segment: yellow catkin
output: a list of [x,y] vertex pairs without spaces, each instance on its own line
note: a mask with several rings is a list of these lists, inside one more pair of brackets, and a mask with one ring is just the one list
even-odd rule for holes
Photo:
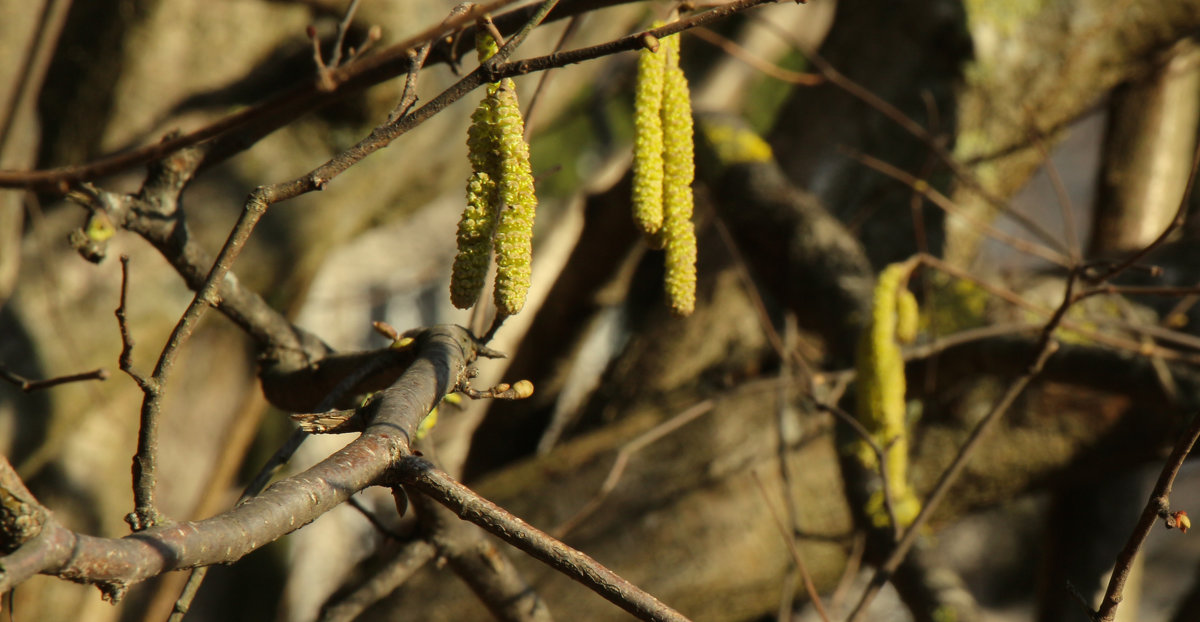
[[693,223],[687,219],[668,219],[664,225],[666,236],[665,282],[664,286],[671,310],[676,316],[685,317],[693,312],[695,305],[697,245]]
[[500,209],[494,241],[497,265],[494,298],[499,314],[512,315],[522,310],[531,279],[532,234],[537,203],[527,144],[524,139],[524,123],[520,113],[514,82],[506,78],[496,93],[495,123],[498,140],[497,146],[501,168],[497,189]]
[[773,157],[772,149],[766,141],[749,129],[735,126],[715,117],[702,122],[699,129],[705,135],[705,139],[714,150],[719,166],[726,167],[746,163],[760,163],[769,162]]
[[693,311],[695,303],[696,269],[696,240],[692,221],[693,205],[692,182],[694,178],[694,154],[692,114],[688,84],[679,64],[679,36],[665,37],[661,42],[660,53],[665,55],[663,98],[661,113],[663,132],[663,234],[666,250],[666,268],[665,287],[672,312],[680,316],[687,316]]
[[[858,418],[884,452],[887,469],[887,483],[897,520],[904,525],[910,524],[920,510],[920,503],[908,482],[908,438],[906,424],[906,382],[904,364],[897,339],[898,298],[911,267],[908,262],[889,265],[880,274],[874,292],[871,318],[858,347],[856,390]],[[887,526],[889,519],[884,509],[881,491],[868,502],[867,512],[876,526]],[[877,455],[864,440],[857,443],[856,454],[867,467],[878,467]]]
[[901,288],[897,295],[897,315],[896,338],[901,343],[912,343],[916,338],[919,326],[919,307],[915,295],[907,289]]
[[[531,278],[532,231],[536,202],[528,149],[514,83],[509,78],[487,86],[487,94],[473,113],[468,135],[468,155],[473,172],[467,183],[467,206],[460,220],[457,234],[458,248],[451,279],[451,302],[459,308],[467,308],[475,304],[481,292],[493,248],[496,254],[497,266],[494,297],[499,313],[509,316],[519,312],[524,304]],[[476,49],[481,64],[495,54],[498,48],[496,41],[481,28],[476,38]]]
[[467,206],[460,219],[457,232],[457,253],[452,270],[450,293],[452,305],[462,309],[470,308],[477,301],[482,290],[487,273],[492,249],[492,237],[496,227],[496,184],[487,173],[477,171],[470,176],[467,186]]
[[634,112],[635,142],[634,146],[632,202],[635,225],[646,234],[654,235],[661,229],[663,220],[663,185],[664,177],[662,108],[666,53],[661,44],[658,50],[642,49],[639,56],[635,91]]
[[452,270],[450,287],[451,303],[458,308],[467,309],[477,302],[485,280],[493,244],[492,237],[496,228],[496,214],[499,202],[497,183],[500,173],[500,157],[496,132],[496,95],[489,92],[472,113],[472,122],[468,130],[468,157],[473,170],[466,187],[466,205],[459,222],[457,234],[457,253]]

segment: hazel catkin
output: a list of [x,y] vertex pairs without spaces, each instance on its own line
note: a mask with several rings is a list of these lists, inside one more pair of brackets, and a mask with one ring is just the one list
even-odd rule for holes
[[665,54],[663,94],[661,111],[663,134],[663,234],[666,251],[666,268],[665,287],[672,312],[680,316],[690,315],[694,309],[696,278],[696,240],[692,218],[694,201],[691,186],[694,176],[694,153],[692,113],[687,80],[679,66],[679,47],[678,36],[664,38],[659,52]]
[[[494,298],[500,315],[513,315],[523,308],[531,277],[532,232],[536,200],[527,144],[524,139],[524,126],[513,81],[506,79],[487,86],[487,94],[472,114],[472,123],[468,131],[468,156],[473,172],[467,183],[467,205],[460,220],[457,238],[458,250],[451,276],[451,301],[458,308],[468,308],[476,303],[481,293],[493,249],[496,255],[497,271],[494,287]],[[487,34],[480,34],[475,41],[480,62],[486,61],[498,49],[495,40]]]
[[666,46],[659,44],[657,50],[643,49],[639,54],[635,92],[634,109],[635,142],[634,146],[632,199],[634,224],[645,234],[652,235],[658,233],[663,224],[663,184],[664,180],[662,107],[665,70]]
[[496,227],[496,184],[486,172],[476,171],[469,178],[467,186],[467,206],[460,219],[457,232],[457,245],[458,251],[453,264],[451,282],[451,302],[455,307],[463,309],[471,307],[478,300],[487,274],[492,248],[492,237]]
[[[879,275],[875,289],[870,318],[860,339],[857,355],[856,403],[858,419],[871,434],[877,446],[882,448],[894,512],[898,521],[905,525],[910,524],[920,509],[920,503],[908,481],[908,435],[906,421],[906,381],[904,363],[897,338],[898,320],[903,306],[906,314],[915,310],[915,297],[909,302],[899,302],[906,295],[913,296],[903,285],[912,268],[909,262],[890,264]],[[882,527],[891,519],[885,512],[881,493],[870,499],[866,510],[875,524]],[[878,466],[878,458],[869,444],[859,440],[856,452],[861,462],[868,467]]]
[[505,78],[496,92],[495,123],[500,166],[500,176],[497,188],[499,203],[499,215],[494,241],[497,265],[494,298],[499,312],[506,315],[516,314],[523,307],[531,279],[532,233],[537,203],[527,144],[524,139],[524,123],[520,113],[514,82]]

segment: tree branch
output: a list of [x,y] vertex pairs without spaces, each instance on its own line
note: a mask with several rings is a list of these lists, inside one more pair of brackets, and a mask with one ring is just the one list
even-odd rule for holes
[[1193,416],[1193,420],[1185,434],[1179,440],[1163,468],[1146,506],[1127,542],[1118,556],[1110,581],[1100,607],[1093,618],[1098,622],[1110,622],[1114,619],[1117,607],[1121,602],[1123,588],[1135,558],[1142,544],[1156,521],[1160,518],[1167,518],[1169,510],[1169,499],[1175,477],[1200,435],[1200,416]]
[[[454,326],[436,326],[425,331],[416,339],[419,356],[395,384],[367,407],[373,421],[363,435],[309,470],[279,482],[233,509],[210,519],[153,527],[120,539],[100,538],[74,533],[49,516],[39,536],[0,560],[0,592],[9,590],[36,573],[52,574],[78,582],[98,584],[108,598],[119,599],[126,586],[170,570],[235,561],[248,553],[314,520],[358,491],[379,481],[397,457],[408,454],[410,441],[420,421],[438,401],[458,383],[465,367],[475,356],[475,341],[464,329]],[[4,490],[17,495],[13,489],[5,482]]]
[[[464,37],[473,35],[471,24],[477,17],[512,4],[516,0],[496,0],[475,7],[374,54],[328,71],[326,75],[333,88],[323,87],[321,80],[311,79],[289,90],[192,132],[124,153],[113,155],[87,164],[32,171],[0,171],[0,187],[28,189],[64,193],[71,185],[105,176],[162,158],[174,152],[220,138],[224,144],[213,147],[204,162],[204,168],[239,152],[262,137],[303,115],[349,94],[407,73],[412,63],[410,52],[431,41],[442,41],[430,57],[430,62],[447,62],[457,57],[443,38],[458,31]],[[591,59],[614,53],[638,48],[639,33],[604,45],[541,58],[534,63],[497,68],[494,80]],[[738,0],[649,32],[659,37],[694,26],[704,25],[750,7],[780,0]],[[588,2],[572,3],[569,7],[551,12],[546,19],[555,20],[625,3],[632,0],[596,0]],[[495,19],[502,32],[511,32],[527,21],[532,11],[516,10]]]
[[600,564],[590,557],[565,545],[478,495],[425,460],[415,457],[407,457],[399,462],[395,473],[405,484],[428,495],[452,510],[461,518],[476,524],[512,545],[591,589],[614,604],[643,620],[667,620],[680,622],[688,619]]
[[320,622],[350,622],[355,619],[366,609],[393,591],[429,561],[435,557],[438,551],[436,547],[424,540],[414,540],[405,544],[403,549],[386,565],[345,598],[326,607],[319,618]]

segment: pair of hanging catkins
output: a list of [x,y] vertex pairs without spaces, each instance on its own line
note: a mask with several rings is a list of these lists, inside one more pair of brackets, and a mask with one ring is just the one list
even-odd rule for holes
[[647,34],[638,62],[634,117],[635,135],[633,171],[633,213],[635,224],[653,247],[666,249],[665,288],[672,311],[681,316],[689,315],[694,310],[696,274],[696,238],[692,221],[693,199],[691,184],[694,178],[693,124],[688,84],[679,64],[680,50],[678,34],[658,39]]
[[[523,308],[531,277],[532,233],[537,201],[529,157],[529,148],[524,139],[524,122],[519,109],[515,85],[510,78],[488,85],[486,95],[473,113],[468,136],[469,159],[472,167],[466,190],[467,205],[459,222],[457,234],[458,253],[452,270],[451,301],[458,308],[469,308],[478,300],[487,274],[492,250],[496,253],[497,270],[494,286],[494,300],[500,315],[514,315]],[[477,51],[481,64],[496,53],[496,40],[481,30],[477,38]]]

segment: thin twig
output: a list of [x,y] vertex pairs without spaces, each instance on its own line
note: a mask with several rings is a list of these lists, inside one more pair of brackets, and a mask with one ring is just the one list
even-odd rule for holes
[[[1054,315],[1054,311],[1040,305],[1030,302],[1011,290],[985,281],[934,256],[924,255],[921,263],[943,272],[953,277],[969,281],[991,294],[1018,307],[1039,315],[1049,317]],[[1094,329],[1063,318],[1059,324],[1063,328],[1077,333],[1097,343],[1142,355],[1146,354],[1147,346],[1142,342],[1099,332]],[[1176,351],[1155,347],[1152,352],[1166,360],[1177,361],[1181,360],[1196,361],[1194,356]],[[1097,319],[1098,323],[1112,323],[1109,321]],[[1146,327],[1148,335],[1152,327]]]
[[986,235],[1017,250],[1066,267],[1071,265],[1071,258],[1050,248],[1022,239],[1001,230],[986,222],[974,218],[963,211],[948,197],[932,187],[925,180],[917,178],[906,171],[875,157],[855,151],[844,149],[845,153],[867,167],[907,185],[952,217],[961,218]]
[[393,540],[404,540],[403,536],[390,528],[375,514],[373,510],[365,505],[356,496],[351,496],[348,500],[348,505],[357,511],[381,534]]
[[1062,244],[1055,235],[1027,216],[1016,211],[1005,201],[991,194],[965,165],[955,159],[942,143],[926,129],[898,108],[835,69],[827,60],[786,32],[766,20],[761,21],[765,25],[807,57],[825,79],[846,93],[877,111],[925,144],[950,171],[972,191],[978,194],[992,206],[1056,250],[1064,251]]
[[[541,96],[546,88],[553,71],[548,70],[541,73],[531,96],[524,116],[525,120],[525,140],[529,141],[533,128],[532,120],[538,104],[542,100]],[[576,30],[580,20],[580,16],[575,16],[570,19],[552,51],[558,53]]]
[[712,400],[704,400],[671,417],[630,441],[619,449],[609,472],[600,488],[585,506],[550,532],[557,538],[563,538],[581,524],[599,508],[619,483],[631,457],[642,449],[712,410],[714,406]]
[[552,622],[549,610],[545,602],[504,552],[497,548],[493,539],[475,525],[459,519],[453,511],[434,498],[423,494],[412,494],[409,498],[417,518],[420,532],[434,546],[453,572],[465,583],[496,619],[508,622]]
[[437,548],[425,540],[413,540],[406,543],[393,559],[343,599],[334,604],[327,606],[320,617],[318,622],[349,622],[356,619],[364,610],[392,592],[437,555]]
[[1194,153],[1192,166],[1185,189],[1174,217],[1162,233],[1149,244],[1108,269],[1093,277],[1089,277],[1090,282],[1101,283],[1126,270],[1141,260],[1164,243],[1177,230],[1186,222],[1188,209],[1195,185],[1197,174],[1200,169],[1200,144],[1198,144]]
[[785,69],[754,54],[737,43],[707,28],[694,28],[690,33],[721,50],[767,76],[786,82],[802,86],[814,86],[825,82],[825,78],[819,74],[798,72]]
[[[295,430],[284,443],[261,468],[240,496],[235,505],[240,505],[246,500],[261,493],[276,471],[286,463],[309,435],[299,430]],[[168,622],[181,622],[189,610],[195,596],[206,577],[209,566],[200,566],[192,570],[185,585],[175,603]]]
[[887,446],[881,446],[871,433],[859,420],[859,418],[841,408],[834,403],[826,403],[814,398],[812,402],[818,410],[829,413],[850,427],[868,446],[876,457],[885,512],[889,519],[893,542],[899,541],[901,534],[901,524],[895,511],[894,499],[891,489],[886,456],[887,452],[891,449],[892,443]]
[[413,487],[454,511],[460,518],[471,522],[580,583],[639,619],[684,622],[687,618],[585,554],[574,549],[553,538],[478,495],[423,459],[409,456],[402,459],[395,469],[406,485]]
[[334,80],[329,66],[326,65],[320,47],[320,39],[315,27],[310,25],[306,31],[311,44],[313,60],[316,67],[317,79],[321,91],[326,92],[332,92],[337,88],[337,84]]
[[1200,415],[1193,415],[1192,422],[1173,450],[1167,460],[1138,522],[1118,557],[1102,602],[1094,617],[1097,622],[1111,622],[1115,617],[1117,607],[1121,601],[1123,588],[1138,552],[1157,519],[1168,517],[1170,509],[1169,499],[1175,477],[1200,435]]
[[830,619],[805,563],[796,544],[792,533],[779,514],[777,509],[771,501],[768,492],[757,471],[751,469],[751,475],[761,494],[771,516],[784,540],[792,559],[800,573],[807,593],[820,618],[825,622],[829,622]]
[[1078,265],[1082,255],[1081,247],[1076,230],[1074,212],[1069,194],[1050,153],[1040,135],[1031,131],[1031,141],[1037,148],[1044,163],[1044,167],[1055,193],[1067,241],[1067,248],[1071,263],[1071,267]]
[[329,63],[329,67],[336,68],[341,64],[342,54],[345,38],[361,0],[351,0],[343,18],[339,24],[337,30],[334,44]]
[[428,56],[431,44],[427,42],[419,48],[417,52],[411,56],[412,60],[409,71],[406,77],[405,84],[400,100],[388,117],[388,123],[390,124],[407,115],[417,100],[416,87],[419,74]]
[[108,371],[102,368],[87,372],[39,380],[31,380],[11,371],[6,367],[0,364],[0,378],[13,384],[26,393],[45,389],[64,384],[82,381],[97,380],[107,380],[110,375]]
[[[313,97],[319,93],[319,86],[310,82],[269,98],[261,103],[225,117],[195,131],[132,150],[101,158],[85,164],[30,171],[0,171],[0,186],[48,191],[64,191],[72,184],[105,176],[160,159],[166,155],[256,123],[264,122],[278,128],[276,123],[287,122],[277,113],[309,98],[306,109],[312,109],[327,101],[333,93],[325,93],[325,98]],[[449,24],[438,24],[348,67],[338,68],[332,72],[340,92],[342,84],[354,89],[375,84],[394,77],[400,71],[380,71],[397,64],[396,60],[406,56],[408,50],[461,28],[483,13],[498,10],[519,0],[494,0],[489,3],[478,5]],[[407,71],[407,65],[403,65],[401,71]]]
[[122,341],[122,351],[119,357],[119,368],[136,382],[143,393],[143,401],[139,421],[137,449],[133,459],[133,486],[135,505],[134,511],[124,518],[134,532],[151,527],[166,519],[158,510],[155,502],[157,455],[157,431],[162,391],[162,385],[157,377],[146,378],[132,369],[132,350],[134,344],[128,327],[126,313],[129,258],[123,255],[121,259],[122,275],[119,305],[115,312]]
[[[331,71],[337,85],[336,93],[324,93],[311,83],[305,84],[190,133],[154,144],[100,159],[87,164],[32,171],[0,171],[0,188],[7,187],[63,192],[72,184],[108,175],[161,158],[172,152],[249,127],[261,125],[260,135],[293,119],[300,113],[318,107],[338,95],[372,85],[408,71],[408,51],[463,27],[477,16],[512,3],[517,0],[496,0],[486,5],[479,5],[455,19],[452,24],[440,24],[351,65]],[[435,99],[411,115],[376,129],[367,145],[362,143],[351,148],[357,160],[382,147],[484,83],[595,59],[621,52],[640,49],[645,34],[661,37],[718,21],[736,13],[778,0],[738,0],[652,30],[627,36],[602,44],[525,60],[491,66],[486,72],[472,72]],[[301,192],[289,192],[278,200],[292,198]],[[222,157],[228,157],[240,149],[222,151]],[[573,13],[568,10],[554,12],[566,16]],[[405,60],[402,65],[396,61],[402,56]],[[618,4],[631,0],[611,0]],[[205,160],[205,167],[216,163]]]

